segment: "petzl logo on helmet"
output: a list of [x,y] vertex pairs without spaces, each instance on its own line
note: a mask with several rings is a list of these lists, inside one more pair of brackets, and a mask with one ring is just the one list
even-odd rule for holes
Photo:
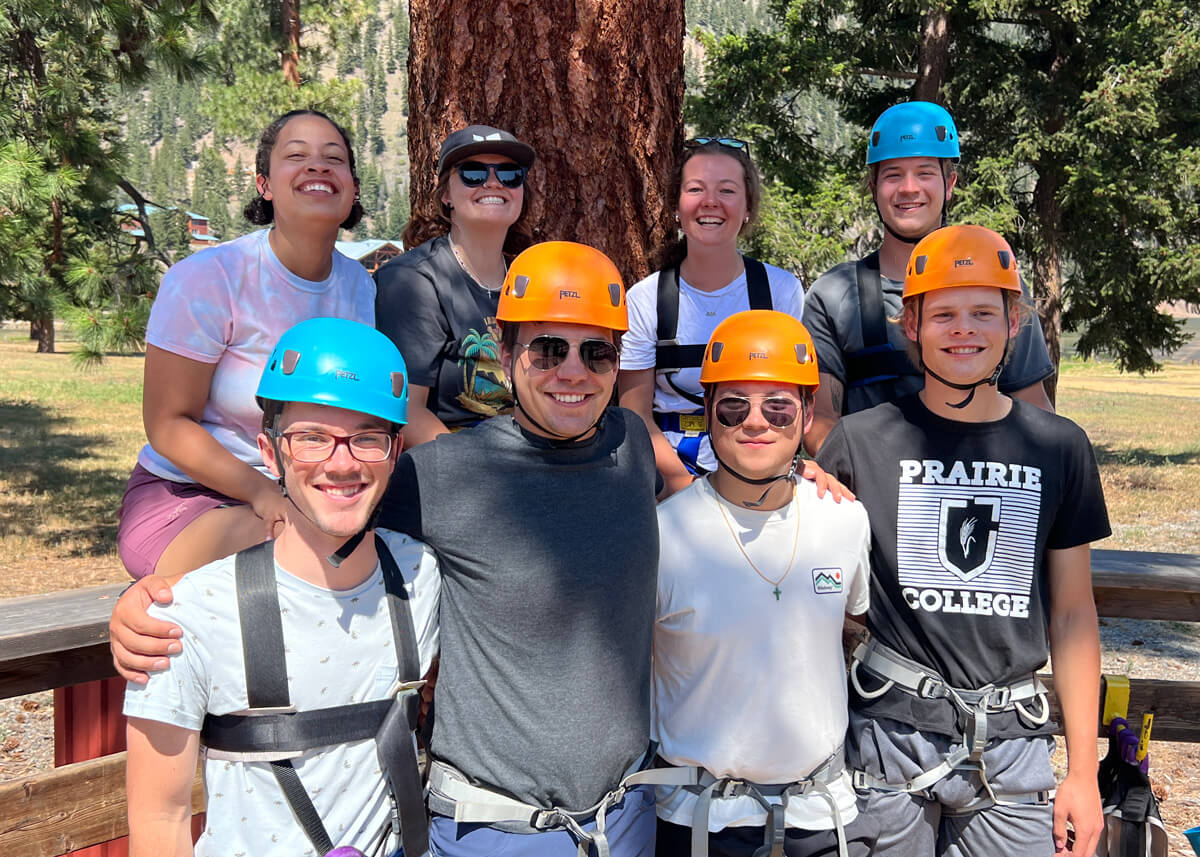
[[768,359],[769,355],[765,352],[759,351],[750,351],[747,359],[753,360],[758,359]]
[[340,380],[345,380],[358,381],[359,379],[357,374],[347,370],[340,369],[335,372],[335,377]]
[[915,135],[911,134],[902,134],[899,139],[902,141],[908,141],[915,140]]
[[564,299],[568,298],[575,299],[580,299],[580,295],[577,291],[563,289],[559,291],[559,298]]
[[843,574],[841,568],[813,568],[812,575],[815,594],[836,594],[843,592]]
[[954,259],[954,268],[973,267],[973,260],[969,257],[962,259]]
[[971,499],[942,498],[940,504],[938,554],[941,565],[964,581],[968,581],[987,571],[994,557],[1001,512],[1001,497],[975,497]]

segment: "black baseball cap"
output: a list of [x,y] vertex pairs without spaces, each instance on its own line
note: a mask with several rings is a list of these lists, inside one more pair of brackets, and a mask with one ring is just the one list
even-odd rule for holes
[[503,155],[511,158],[518,164],[528,169],[534,162],[536,155],[535,150],[527,144],[520,141],[510,133],[493,127],[481,125],[471,125],[451,133],[441,145],[437,171],[439,177],[456,164],[475,154],[481,153]]

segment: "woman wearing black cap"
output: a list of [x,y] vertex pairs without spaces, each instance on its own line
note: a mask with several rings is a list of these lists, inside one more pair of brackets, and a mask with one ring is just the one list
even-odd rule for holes
[[506,131],[474,124],[450,134],[441,146],[436,190],[423,207],[415,210],[403,234],[404,245],[413,249],[377,270],[376,323],[400,348],[411,374],[409,421],[403,433],[409,447],[510,409],[512,404],[499,358],[499,336],[495,318],[497,303],[509,259],[533,242],[524,217],[524,179],[535,158],[535,150]]

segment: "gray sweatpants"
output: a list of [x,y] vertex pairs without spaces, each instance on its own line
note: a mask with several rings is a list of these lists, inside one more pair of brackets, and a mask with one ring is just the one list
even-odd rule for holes
[[[977,771],[955,771],[928,790],[928,794],[916,795],[872,789],[859,793],[860,816],[867,815],[879,828],[874,857],[1012,857],[1053,857],[1053,805],[993,806],[976,811],[958,812],[984,795]],[[851,712],[846,750],[848,766],[892,784],[901,784],[940,763],[953,744],[947,737],[920,733],[911,726],[887,719],[872,720]],[[1002,739],[988,743],[983,756],[989,782],[996,794],[1051,791],[1057,783],[1049,760],[1055,746],[1052,737]]]

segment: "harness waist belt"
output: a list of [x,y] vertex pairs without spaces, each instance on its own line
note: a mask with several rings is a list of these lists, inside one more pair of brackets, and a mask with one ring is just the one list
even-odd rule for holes
[[[895,687],[921,699],[946,699],[967,716],[967,726],[961,746],[952,749],[939,764],[902,784],[892,784],[861,771],[853,772],[854,787],[914,793],[928,789],[954,770],[973,770],[978,772],[986,796],[979,802],[963,809],[969,811],[994,805],[1045,804],[1053,794],[1045,792],[1007,793],[1002,800],[988,782],[983,754],[988,739],[987,716],[1013,710],[1031,726],[1041,726],[1049,719],[1049,704],[1045,687],[1033,673],[1007,685],[989,685],[976,689],[954,688],[938,674],[875,640],[858,644],[853,654],[849,677],[852,684],[861,697],[867,700],[876,699]],[[883,681],[882,687],[869,691],[863,688],[858,676],[860,666]],[[1035,699],[1039,700],[1041,711],[1035,715],[1023,703]]]
[[[692,816],[692,857],[709,857],[709,820],[712,801],[746,796],[754,799],[768,815],[764,829],[764,848],[754,853],[772,857],[782,857],[785,839],[787,806],[790,797],[815,793],[827,802],[831,810],[837,836],[839,857],[847,857],[848,853],[844,829],[836,799],[827,785],[838,780],[845,769],[843,748],[839,747],[834,753],[806,777],[790,783],[762,784],[735,777],[718,777],[705,769],[690,766],[662,769],[687,771],[694,784],[682,784],[681,788],[697,796]],[[769,797],[781,798],[779,803],[768,801]]]
[[681,345],[676,338],[668,340],[656,340],[655,372],[677,372],[683,369],[698,368],[702,365],[704,354],[707,344],[695,344]]
[[654,412],[655,421],[661,430],[683,433],[703,433],[707,431],[706,418],[704,412],[686,413],[679,413],[675,412],[667,413]]
[[[499,791],[471,783],[465,775],[452,766],[437,760],[431,762],[428,777],[428,803],[431,811],[451,817],[458,823],[484,823],[522,832],[533,833],[564,828],[577,841],[579,857],[588,857],[590,847],[595,848],[597,857],[611,857],[606,832],[606,815],[611,808],[621,802],[629,788],[641,785],[687,785],[696,783],[695,769],[669,768],[639,770],[647,757],[643,757],[622,779],[618,785],[593,806],[581,811],[571,811],[556,807],[547,808],[521,801]],[[596,826],[594,831],[584,831],[583,826],[594,821]]]

